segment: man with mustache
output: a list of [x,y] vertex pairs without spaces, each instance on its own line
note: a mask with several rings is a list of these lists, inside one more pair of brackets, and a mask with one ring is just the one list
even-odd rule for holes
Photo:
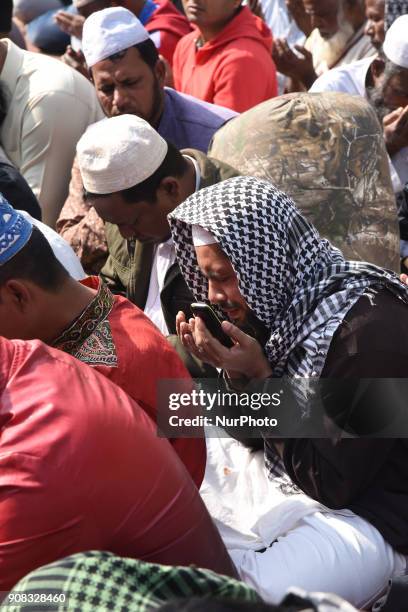
[[[151,124],[165,139],[170,140],[178,149],[193,148],[206,152],[213,135],[224,123],[236,115],[233,111],[201,101],[164,86],[165,76],[165,67],[149,34],[134,14],[122,7],[112,7],[92,14],[85,22],[82,41],[85,58],[99,101],[106,116],[110,117],[125,114],[140,116]],[[86,205],[83,198],[83,186],[77,164],[73,164],[70,193],[57,224],[57,229],[75,250],[88,273],[98,273],[107,259],[107,247],[103,224],[93,209]],[[112,232],[108,238],[109,253],[114,254],[127,248],[118,232]]]

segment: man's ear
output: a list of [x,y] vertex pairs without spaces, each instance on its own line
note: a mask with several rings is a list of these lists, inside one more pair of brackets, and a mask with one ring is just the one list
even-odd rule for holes
[[175,177],[169,176],[162,179],[159,186],[158,191],[162,191],[165,195],[178,205],[180,202],[180,185],[178,179]]
[[375,58],[372,62],[370,68],[372,79],[375,85],[382,76],[384,72],[385,68],[385,61],[381,58]]
[[0,290],[2,300],[21,312],[25,312],[32,298],[31,293],[28,287],[23,281],[12,279],[7,281]]
[[158,81],[161,88],[163,88],[165,83],[166,75],[166,67],[165,63],[161,57],[159,57],[154,68],[154,73]]

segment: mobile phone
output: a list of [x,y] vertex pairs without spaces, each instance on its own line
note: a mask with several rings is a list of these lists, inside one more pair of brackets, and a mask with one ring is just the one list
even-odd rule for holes
[[230,349],[235,344],[222,328],[221,322],[211,307],[205,303],[198,302],[200,303],[192,303],[191,308],[195,316],[199,316],[203,321],[206,327],[213,337],[214,336],[221,344]]

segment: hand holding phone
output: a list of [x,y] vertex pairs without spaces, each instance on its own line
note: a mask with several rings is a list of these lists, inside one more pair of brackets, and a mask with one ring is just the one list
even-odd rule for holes
[[198,302],[200,303],[192,303],[191,306],[194,316],[197,316],[201,318],[211,335],[219,341],[224,347],[230,348],[234,346],[234,343],[230,337],[222,330],[221,322],[212,308],[206,303]]

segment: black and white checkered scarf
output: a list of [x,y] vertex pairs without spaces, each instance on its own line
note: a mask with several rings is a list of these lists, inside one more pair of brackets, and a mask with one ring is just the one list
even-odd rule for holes
[[170,214],[169,218],[179,264],[184,277],[196,299],[208,302],[208,282],[199,270],[192,240],[192,225],[197,224],[212,233],[230,260],[238,278],[240,291],[253,312],[270,330],[270,336],[265,346],[265,351],[275,376],[283,376],[307,378],[320,376],[335,332],[348,312],[361,296],[386,287],[408,302],[408,288],[403,285],[396,274],[364,262],[345,261],[340,251],[330,245],[300,213],[291,199],[268,182],[250,177],[237,177],[196,192]]
[[403,15],[408,14],[408,0],[386,0],[385,5],[385,28],[387,31],[394,21],[399,17]]

